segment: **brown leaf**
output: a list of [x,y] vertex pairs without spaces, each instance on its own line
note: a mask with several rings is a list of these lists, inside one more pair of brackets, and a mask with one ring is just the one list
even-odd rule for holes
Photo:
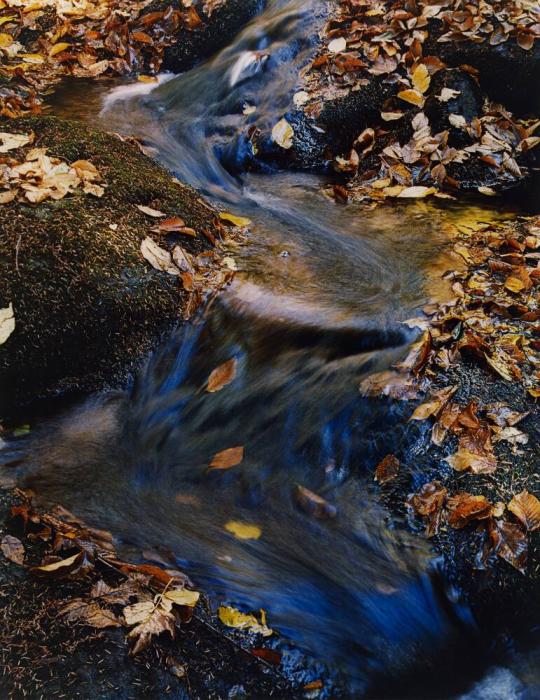
[[255,648],[250,651],[253,655],[264,660],[273,665],[278,666],[281,664],[282,653],[273,649],[261,648]]
[[482,520],[490,517],[492,513],[492,505],[483,495],[474,495],[467,493],[460,493],[448,498],[447,507],[449,512],[448,519],[450,526],[456,529],[461,529],[474,520]]
[[17,538],[11,535],[7,535],[3,537],[0,547],[5,557],[16,564],[23,565],[25,552],[22,542]]
[[69,622],[79,622],[90,626],[99,629],[110,627],[120,627],[121,623],[113,612],[102,608],[95,601],[86,601],[78,598],[71,601],[60,610],[60,614],[67,617]]
[[168,632],[174,639],[175,631],[174,623],[175,619],[173,614],[160,606],[155,606],[151,601],[147,601],[130,606],[124,609],[124,616],[128,625],[136,625],[130,632],[128,636],[136,639],[136,643],[132,651],[133,656],[137,654],[141,651],[148,647],[153,637],[158,636],[164,632]]
[[399,472],[400,468],[400,463],[396,456],[392,454],[389,454],[377,465],[374,480],[380,483],[384,484],[395,479]]
[[84,562],[84,552],[80,551],[70,557],[45,565],[34,567],[31,569],[36,574],[61,578],[69,576],[75,572]]
[[230,448],[229,448],[215,454],[210,464],[210,469],[227,469],[236,466],[242,462],[244,455],[244,446],[239,446]]
[[415,494],[409,498],[409,502],[417,513],[427,520],[426,531],[426,535],[429,537],[436,535],[439,530],[443,507],[447,496],[447,489],[438,481],[433,481],[426,484]]
[[501,520],[496,520],[490,522],[489,533],[493,550],[498,556],[505,560],[524,575],[526,571],[528,552],[528,544],[526,534],[522,528],[516,524]]
[[295,499],[302,510],[307,513],[318,519],[323,519],[334,518],[337,513],[336,507],[314,492],[300,485],[296,485]]
[[415,410],[409,420],[424,420],[433,415],[438,414],[441,409],[445,406],[448,401],[457,389],[457,386],[451,386],[449,387],[445,387],[434,394],[430,401],[420,404]]
[[531,532],[540,528],[540,502],[537,497],[525,490],[514,496],[508,505],[508,510],[512,512],[530,533]]
[[232,382],[236,378],[237,362],[236,358],[233,358],[220,365],[212,371],[208,379],[206,391],[209,393],[213,393],[219,391]]

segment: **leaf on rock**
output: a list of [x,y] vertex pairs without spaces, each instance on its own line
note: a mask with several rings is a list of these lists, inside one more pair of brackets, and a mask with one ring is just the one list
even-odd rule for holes
[[423,64],[419,64],[414,71],[412,75],[412,82],[414,87],[419,93],[424,94],[428,89],[431,81],[429,73],[427,67]]
[[136,205],[137,209],[147,216],[154,218],[161,218],[166,216],[166,214],[160,211],[144,205]]
[[168,632],[174,638],[175,630],[174,624],[175,620],[174,614],[164,608],[160,605],[156,605],[151,601],[145,601],[126,607],[123,611],[124,617],[128,626],[136,625],[130,632],[128,636],[136,639],[136,643],[131,654],[136,655],[141,651],[148,647],[153,637],[158,636],[164,632]]
[[141,243],[140,249],[143,256],[155,269],[173,275],[180,275],[180,270],[173,264],[171,254],[166,250],[162,248],[157,244],[150,237],[146,237]]
[[246,227],[251,224],[251,220],[247,218],[238,216],[228,212],[220,212],[219,217],[222,221],[229,222],[235,226],[242,227]]
[[456,529],[460,529],[464,527],[474,520],[482,520],[491,517],[492,513],[492,505],[483,495],[474,495],[467,493],[459,493],[447,499],[448,519],[450,526]]
[[0,345],[4,344],[15,330],[15,317],[12,303],[11,302],[7,308],[0,309]]
[[382,484],[388,483],[396,478],[400,469],[400,463],[396,456],[392,454],[388,454],[377,466],[375,472],[374,480]]
[[433,481],[426,484],[415,494],[410,497],[409,501],[416,513],[427,519],[426,532],[426,536],[431,537],[437,534],[439,530],[443,508],[447,495],[447,489],[438,481]]
[[528,547],[527,536],[525,532],[519,525],[502,520],[495,520],[490,522],[489,534],[493,550],[498,556],[506,561],[523,574],[525,574],[526,570],[528,554]]
[[495,455],[487,453],[483,454],[478,454],[465,448],[460,448],[457,452],[444,459],[455,471],[464,471],[468,469],[475,474],[487,474],[492,473],[496,470],[497,464]]
[[346,38],[341,37],[333,40],[329,42],[328,47],[328,51],[331,53],[340,53],[346,50],[347,46]]
[[224,528],[238,539],[243,540],[258,540],[262,534],[262,530],[259,526],[242,522],[240,521],[231,520],[225,524]]
[[16,564],[23,565],[25,552],[22,542],[17,538],[11,535],[5,535],[2,540],[0,547],[3,554],[6,558]]
[[163,598],[169,600],[173,603],[180,606],[194,607],[200,598],[200,593],[196,591],[186,589],[182,589],[174,589],[168,590],[163,594]]
[[290,149],[293,144],[294,133],[293,129],[286,119],[282,118],[272,129],[272,138],[278,145],[285,149]]
[[242,462],[244,455],[244,446],[238,446],[236,447],[228,448],[215,454],[209,466],[212,469],[227,469],[236,466]]
[[422,93],[417,90],[413,89],[407,89],[397,93],[397,97],[404,101],[419,107],[424,107],[425,99]]
[[82,599],[73,599],[59,611],[61,615],[67,617],[69,622],[79,622],[98,629],[121,626],[121,623],[113,612],[109,610],[101,608],[95,601],[86,601]]
[[218,610],[218,616],[222,624],[229,627],[241,630],[246,630],[266,637],[273,635],[273,630],[268,627],[264,619],[260,623],[254,615],[243,613],[236,609],[230,606],[220,606]]
[[449,386],[435,393],[430,401],[420,404],[414,411],[409,420],[424,420],[433,415],[437,415],[446,404],[457,389],[457,386]]
[[3,153],[20,148],[32,142],[34,137],[33,133],[27,134],[14,134],[6,132],[0,132],[0,153]]
[[508,505],[508,510],[512,512],[530,533],[531,532],[540,528],[540,502],[537,497],[525,490],[514,496]]
[[45,565],[33,567],[32,571],[37,574],[56,577],[63,577],[68,576],[78,569],[83,562],[84,558],[84,552],[81,551],[65,559]]
[[236,358],[233,358],[220,365],[211,372],[207,384],[206,391],[209,393],[213,393],[219,391],[232,382],[233,382],[236,376],[237,364]]

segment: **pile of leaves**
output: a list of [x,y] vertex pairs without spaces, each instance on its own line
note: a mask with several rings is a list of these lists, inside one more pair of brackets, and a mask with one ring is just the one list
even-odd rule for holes
[[25,159],[21,162],[5,154],[12,150],[16,150],[33,142],[34,134],[17,134],[6,132],[0,132],[0,205],[9,203],[19,196],[32,203],[39,203],[49,198],[59,200],[72,193],[81,185],[84,192],[100,198],[105,192],[104,187],[97,182],[101,177],[96,167],[88,160],[79,160],[70,164],[47,154],[47,148],[32,148],[25,155]]
[[[103,75],[125,75],[133,72],[154,74],[159,70],[165,48],[174,42],[181,28],[190,31],[200,26],[224,0],[206,0],[200,8],[200,15],[191,0],[185,0],[178,5],[170,3],[153,12],[153,0],[141,0],[134,2],[127,0],[27,0],[0,0],[0,77],[18,86],[0,90],[0,114],[13,117],[38,110],[38,95],[64,75],[87,78],[92,78]],[[153,80],[150,76],[141,76],[143,80]]]
[[[351,151],[335,158],[335,169],[354,178],[347,192],[338,187],[337,197],[376,201],[390,197],[424,197],[444,190],[455,191],[463,185],[466,177],[461,166],[465,161],[485,173],[482,179],[495,185],[504,185],[521,179],[526,173],[523,156],[540,142],[535,132],[540,122],[515,119],[503,106],[486,101],[481,115],[468,120],[458,112],[460,90],[444,87],[446,80],[433,80],[438,73],[450,76],[464,73],[478,81],[478,71],[467,64],[451,71],[435,53],[438,45],[450,42],[496,45],[507,41],[516,42],[523,52],[530,52],[540,34],[540,9],[536,3],[526,1],[466,3],[461,0],[441,0],[435,4],[424,0],[341,0],[326,28],[321,49],[304,77],[304,89],[296,94],[294,101],[310,117],[317,118],[328,101],[344,97],[374,83],[387,96],[377,119],[355,139]],[[439,104],[447,110],[445,128],[434,129],[423,108]],[[293,141],[293,129],[284,119],[273,137],[284,148],[291,148]],[[491,188],[481,185],[481,192],[492,194]],[[412,135],[408,126],[412,121]]]
[[[446,303],[425,307],[425,318],[411,319],[408,323],[425,328],[423,334],[404,361],[391,370],[372,375],[362,382],[361,391],[366,395],[384,395],[401,400],[412,400],[427,392],[427,398],[414,409],[410,421],[431,421],[431,443],[440,448],[456,443],[458,449],[443,459],[454,473],[479,476],[478,488],[486,487],[483,477],[497,481],[500,470],[508,470],[507,461],[499,457],[495,448],[503,445],[519,460],[523,455],[522,448],[528,444],[529,436],[518,427],[528,414],[500,401],[485,404],[475,399],[463,405],[454,399],[460,383],[447,384],[447,375],[454,380],[467,374],[466,363],[479,364],[489,380],[489,374],[511,384],[530,404],[540,397],[540,305],[538,291],[540,283],[540,218],[527,218],[511,223],[478,224],[469,234],[458,238],[454,248],[466,263],[463,270],[450,272],[455,297]],[[509,493],[507,498],[493,503],[484,495],[465,492],[450,493],[442,481],[434,480],[427,483],[407,500],[411,511],[425,520],[427,536],[436,536],[442,524],[461,529],[471,524],[484,530],[486,538],[477,559],[477,568],[484,568],[494,553],[524,573],[527,561],[528,533],[540,528],[540,500],[526,489]],[[383,484],[396,478],[400,468],[389,455],[376,469],[376,480]],[[508,493],[501,486],[498,493]]]
[[[13,534],[5,535],[0,544],[2,555],[17,565],[26,567],[32,575],[51,581],[86,581],[88,592],[83,598],[78,587],[78,596],[61,602],[57,613],[68,624],[80,624],[96,629],[123,627],[132,643],[131,653],[136,656],[164,633],[174,638],[178,630],[190,622],[202,600],[188,577],[176,568],[173,556],[169,559],[157,552],[145,554],[161,564],[135,564],[119,560],[110,533],[90,528],[61,507],[50,513],[41,513],[34,509],[28,501],[11,508],[7,527]],[[260,612],[260,621],[253,613],[244,613],[228,605],[218,607],[218,618],[223,626],[250,633],[248,641],[251,646],[259,638],[253,636],[269,637],[274,633],[267,625],[264,611]],[[265,660],[272,655],[272,663],[279,665],[281,654],[255,646],[251,651],[255,657]]]

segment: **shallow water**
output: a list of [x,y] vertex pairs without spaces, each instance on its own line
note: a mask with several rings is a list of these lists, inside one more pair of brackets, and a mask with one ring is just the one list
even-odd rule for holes
[[[175,174],[227,209],[254,221],[250,244],[230,249],[239,269],[234,283],[196,322],[174,334],[125,393],[97,398],[35,429],[32,459],[38,467],[29,482],[44,499],[57,501],[102,528],[110,529],[127,547],[158,548],[169,553],[214,600],[268,611],[268,623],[340,672],[355,693],[389,697],[452,697],[476,683],[470,698],[500,685],[489,651],[457,593],[449,588],[426,544],[387,513],[372,482],[378,459],[407,445],[402,409],[360,398],[357,385],[368,372],[383,369],[402,357],[416,333],[402,321],[417,316],[425,304],[450,293],[440,274],[458,264],[449,251],[455,225],[502,215],[493,208],[434,201],[381,207],[370,212],[356,205],[342,207],[323,193],[324,178],[296,173],[244,173],[247,128],[253,117],[244,115],[244,104],[252,105],[270,126],[288,107],[300,69],[309,58],[314,27],[324,9],[317,3],[273,0],[227,49],[208,62],[180,76],[167,76],[153,89],[144,84],[67,85],[55,98],[53,111],[138,137]],[[337,510],[337,517],[321,521],[300,509],[294,495],[299,484],[325,497]],[[238,364],[237,379],[220,393],[206,394],[203,389],[211,369],[234,356]],[[226,471],[209,472],[207,466],[216,451],[244,445],[243,464]],[[224,528],[232,520],[258,526],[263,531],[259,540],[239,541]],[[527,682],[502,669],[516,680],[512,688],[527,688]]]

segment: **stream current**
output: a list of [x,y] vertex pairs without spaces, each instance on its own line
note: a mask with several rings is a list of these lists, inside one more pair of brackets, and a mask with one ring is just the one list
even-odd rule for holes
[[[53,111],[139,138],[169,170],[221,206],[253,221],[250,244],[230,248],[239,270],[232,285],[196,321],[178,330],[150,359],[127,392],[94,397],[37,430],[34,462],[50,466],[33,478],[33,487],[46,501],[59,502],[90,523],[111,531],[125,547],[166,550],[214,602],[224,601],[247,610],[266,609],[270,625],[314,658],[324,661],[351,695],[389,697],[526,698],[531,662],[523,659],[512,670],[495,664],[466,606],[448,585],[427,543],[389,515],[381,503],[372,477],[376,463],[403,440],[404,411],[360,397],[358,385],[368,372],[385,369],[403,357],[416,334],[402,321],[417,316],[425,304],[449,294],[440,274],[451,267],[449,223],[496,216],[496,212],[448,202],[384,206],[369,212],[355,205],[340,206],[323,193],[324,178],[298,173],[241,173],[250,122],[272,126],[289,107],[301,69],[310,58],[323,4],[294,0],[270,0],[264,10],[216,57],[184,74],[161,76],[159,84],[67,85],[54,97]],[[337,508],[337,517],[320,521],[300,509],[293,496],[298,484],[317,492]],[[212,395],[201,391],[211,370],[232,357],[238,361],[237,378],[229,387]],[[208,472],[207,466],[215,452],[243,445],[244,461],[232,470]],[[256,540],[238,540],[223,527],[231,520],[258,526],[263,534]],[[504,688],[504,695],[484,694]]]

